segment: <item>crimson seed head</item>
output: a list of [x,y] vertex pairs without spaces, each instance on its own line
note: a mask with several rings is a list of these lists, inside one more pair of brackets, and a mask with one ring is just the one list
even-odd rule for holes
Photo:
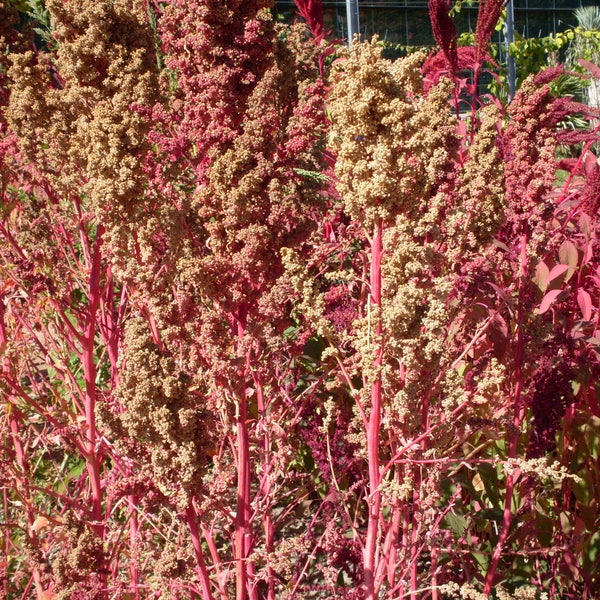
[[539,360],[539,365],[532,377],[532,389],[529,399],[529,405],[531,409],[533,418],[533,426],[528,451],[531,456],[542,456],[554,448],[556,442],[555,438],[566,409],[574,400],[572,382],[574,378],[574,371],[568,354],[572,349],[568,350],[557,348],[556,344],[552,343],[548,345],[548,353]]
[[450,0],[429,0],[429,10],[433,33],[435,39],[441,50],[449,72],[454,74],[458,67],[457,38],[457,31],[455,23],[450,14],[452,6]]

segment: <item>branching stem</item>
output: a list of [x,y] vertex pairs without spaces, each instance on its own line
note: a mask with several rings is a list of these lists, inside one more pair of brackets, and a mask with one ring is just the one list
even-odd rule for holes
[[[383,358],[382,333],[381,317],[378,311],[375,327],[375,342],[376,346],[371,387],[371,407],[368,419],[367,440],[367,446],[369,473],[368,520],[367,533],[364,554],[364,570],[365,596],[366,600],[375,600],[378,596],[375,574],[376,570],[376,557],[379,528],[381,501],[381,494],[379,488],[381,478],[379,458],[379,433],[381,421],[382,401],[382,380],[380,371]],[[370,289],[370,302],[372,307],[381,309],[382,276],[381,269],[383,250],[382,236],[383,232],[383,225],[380,219],[376,220],[371,245]]]

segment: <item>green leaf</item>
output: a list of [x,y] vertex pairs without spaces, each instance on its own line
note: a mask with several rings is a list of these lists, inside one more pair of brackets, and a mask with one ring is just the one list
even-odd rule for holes
[[464,516],[450,513],[448,513],[443,520],[443,525],[447,528],[451,530],[454,534],[456,538],[461,538],[463,537],[468,525],[468,520]]
[[584,505],[589,505],[593,501],[595,496],[594,491],[594,483],[590,471],[586,468],[577,474],[580,479],[573,482],[573,492],[577,500]]
[[502,509],[496,508],[489,508],[476,512],[474,515],[475,518],[493,522],[502,523],[504,514]]
[[560,525],[562,530],[563,534],[567,536],[570,536],[573,530],[572,515],[566,511],[562,511],[559,516]]
[[600,531],[595,531],[590,538],[587,545],[587,552],[586,556],[588,563],[588,569],[597,563],[600,556]]
[[472,498],[476,500],[481,500],[481,495],[475,488],[471,479],[465,473],[459,472],[452,476],[451,480],[460,486],[469,493]]
[[499,488],[500,488],[497,471],[495,467],[491,465],[483,463],[483,464],[478,465],[478,473],[481,479],[488,497],[494,508],[499,509],[500,507]]
[[294,168],[293,171],[297,174],[304,177],[317,182],[322,183],[326,183],[330,181],[330,177],[320,172],[316,171],[307,170],[299,168]]
[[[487,572],[488,567],[489,563],[489,558],[488,554],[483,553],[473,552],[472,555],[473,558],[479,566],[481,572]],[[489,554],[491,557],[491,547]]]
[[589,452],[592,459],[597,460],[600,458],[600,417],[592,416],[588,424],[588,432],[587,439]]
[[554,520],[549,517],[548,516],[538,512],[535,517],[536,525],[537,538],[541,547],[550,547],[552,543],[554,530]]

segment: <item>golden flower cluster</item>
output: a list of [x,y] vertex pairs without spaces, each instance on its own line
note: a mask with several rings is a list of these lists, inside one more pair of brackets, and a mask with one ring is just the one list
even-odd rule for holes
[[[117,396],[124,408],[120,421],[126,437],[140,445],[139,454],[135,457],[161,492],[182,509],[188,506],[191,495],[199,489],[212,451],[210,444],[211,419],[199,409],[197,400],[190,390],[191,381],[179,372],[173,357],[160,352],[152,340],[147,324],[141,319],[131,319],[126,327],[124,361],[121,381],[117,390]],[[124,443],[125,454],[129,447]]]
[[501,159],[498,142],[499,111],[495,105],[488,105],[479,111],[477,117],[481,121],[468,150],[468,156],[459,177],[458,184],[459,200],[448,216],[445,228],[450,239],[449,250],[455,254],[457,260],[467,252],[476,250],[491,239],[502,222],[505,208],[504,189],[504,163]]
[[32,162],[43,167],[58,191],[66,196],[86,191],[92,206],[103,220],[120,222],[142,193],[144,186],[140,157],[145,135],[143,119],[131,108],[133,104],[149,105],[156,95],[156,69],[153,38],[143,16],[141,2],[124,0],[95,2],[88,0],[75,4],[50,0],[47,4],[58,47],[55,60],[48,55],[35,57],[32,52],[11,55],[11,93],[7,116],[11,128],[18,134],[23,148]]
[[394,62],[381,58],[381,49],[376,43],[356,44],[353,51],[340,65],[334,79],[330,109],[333,125],[331,143],[337,153],[336,172],[339,191],[344,201],[348,214],[364,223],[372,223],[377,217],[390,222],[397,213],[416,214],[423,209],[422,204],[448,168],[448,163],[453,151],[452,139],[455,127],[447,108],[448,87],[444,83],[424,97],[421,93],[420,63],[424,57],[416,54]]

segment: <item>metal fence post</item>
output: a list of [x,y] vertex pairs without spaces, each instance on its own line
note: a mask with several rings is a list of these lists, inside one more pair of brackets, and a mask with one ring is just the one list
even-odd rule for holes
[[509,0],[506,6],[507,14],[505,28],[505,36],[507,67],[507,77],[509,101],[514,98],[516,91],[516,69],[515,58],[510,53],[510,46],[514,41],[514,13],[513,0]]
[[348,39],[348,46],[351,47],[355,35],[360,33],[359,26],[359,11],[358,0],[346,0],[347,25]]

